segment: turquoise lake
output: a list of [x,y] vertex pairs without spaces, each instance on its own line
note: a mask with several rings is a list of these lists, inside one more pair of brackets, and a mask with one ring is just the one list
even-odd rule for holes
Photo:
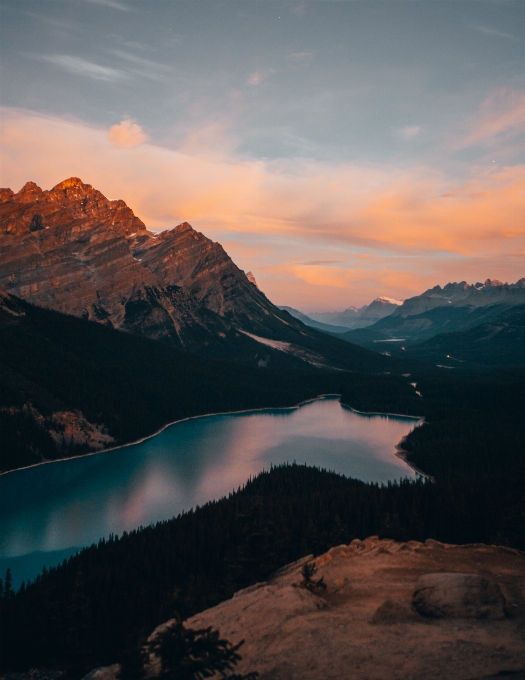
[[168,518],[229,493],[263,470],[288,461],[317,466],[366,481],[381,482],[416,476],[413,470],[395,454],[395,447],[419,422],[414,418],[380,415],[362,415],[342,406],[336,396],[316,400],[292,409],[274,409],[196,418],[173,424],[149,439],[108,452],[33,467],[0,476],[0,513],[2,524],[0,543],[0,575],[4,575],[7,566],[12,567],[14,584],[35,576],[44,565],[56,564],[79,547],[88,545],[111,533],[116,534]]

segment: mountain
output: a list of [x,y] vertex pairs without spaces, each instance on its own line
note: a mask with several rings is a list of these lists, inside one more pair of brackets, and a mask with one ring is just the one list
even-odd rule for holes
[[308,313],[307,317],[311,320],[331,325],[344,327],[348,329],[355,329],[365,327],[370,325],[382,318],[389,315],[401,305],[402,301],[382,296],[377,298],[368,305],[365,305],[359,308],[351,307],[341,312],[314,312]]
[[265,365],[270,361],[289,365],[334,366],[341,368],[363,367],[361,362],[382,366],[373,355],[364,356],[361,349],[350,349],[342,342],[310,329],[272,304],[253,282],[234,263],[221,246],[195,230],[186,222],[159,234],[152,233],[123,201],[108,199],[95,189],[77,178],[69,178],[46,192],[30,181],[16,194],[10,189],[0,189],[0,285],[10,294],[34,304],[165,342],[196,353]]
[[443,287],[436,286],[420,295],[408,299],[391,314],[366,328],[351,331],[341,336],[348,341],[377,349],[379,343],[399,341],[408,344],[425,341],[440,333],[462,332],[483,324],[490,323],[506,310],[525,303],[525,277],[513,284],[487,279],[484,284],[450,283]]
[[424,342],[406,346],[406,355],[426,361],[447,365],[468,367],[473,364],[496,366],[525,364],[525,304],[512,307],[499,314],[492,321],[478,325],[466,331],[451,333],[441,333]]
[[280,309],[289,313],[290,315],[299,320],[306,325],[320,330],[327,333],[344,333],[348,331],[348,327],[344,326],[336,326],[321,322],[313,319],[298,310],[288,306],[279,306]]

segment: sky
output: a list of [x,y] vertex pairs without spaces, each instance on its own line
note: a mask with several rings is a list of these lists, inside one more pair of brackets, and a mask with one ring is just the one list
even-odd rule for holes
[[171,228],[184,221],[222,245],[242,270],[253,272],[260,287],[274,303],[306,311],[335,310],[366,304],[381,294],[401,300],[450,281],[478,282],[490,278],[513,282],[525,275],[525,2],[519,0],[97,0],[0,0],[1,37],[1,185],[17,191],[30,179],[46,190],[74,175],[113,199],[122,198],[153,232]]

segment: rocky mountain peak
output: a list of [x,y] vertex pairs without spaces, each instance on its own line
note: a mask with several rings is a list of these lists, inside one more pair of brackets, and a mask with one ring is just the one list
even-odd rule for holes
[[91,185],[86,184],[79,178],[75,177],[71,177],[63,181],[58,184],[52,189],[53,191],[58,190],[65,190],[69,188],[87,188],[92,189]]
[[268,352],[266,340],[304,341],[304,327],[274,306],[235,264],[221,246],[197,231],[187,221],[155,236],[122,200],[108,200],[103,194],[78,178],[72,177],[44,192],[32,182],[16,195],[7,188],[2,194],[5,200],[0,206],[0,283],[9,293],[34,304],[102,323],[124,330],[171,342],[192,351],[209,351],[230,357],[237,347],[249,345],[255,362]]
[[16,196],[16,200],[20,202],[31,202],[39,200],[42,197],[43,193],[42,189],[35,183],[29,180],[14,196]]
[[388,297],[384,296],[380,296],[374,300],[372,304],[375,303],[379,303],[383,305],[391,305],[398,306],[403,304],[403,301]]
[[191,225],[187,222],[183,222],[174,228],[172,231],[178,234],[181,233],[187,232],[191,232],[195,231]]
[[496,287],[505,285],[504,283],[496,279],[488,279],[484,282],[484,286],[489,287]]
[[11,189],[7,188],[0,188],[0,203],[3,203],[13,199],[14,193]]

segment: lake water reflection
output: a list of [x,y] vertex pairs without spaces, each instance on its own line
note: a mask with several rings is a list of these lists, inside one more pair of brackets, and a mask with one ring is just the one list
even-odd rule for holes
[[279,409],[197,418],[172,425],[159,434],[143,442],[105,453],[35,467],[0,476],[0,510],[3,528],[0,544],[0,557],[5,558],[23,555],[37,551],[58,551],[75,546],[89,545],[103,536],[128,530],[176,515],[183,510],[227,494],[241,485],[250,477],[275,464],[294,461],[322,467],[367,481],[381,482],[415,476],[411,468],[395,456],[395,446],[416,424],[416,419],[376,415],[363,416],[341,406],[337,398],[325,398],[291,409]]

